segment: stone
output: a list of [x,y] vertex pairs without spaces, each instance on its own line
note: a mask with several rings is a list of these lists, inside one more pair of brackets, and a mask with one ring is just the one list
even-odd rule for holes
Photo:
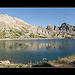
[[62,35],[58,35],[58,37],[62,37]]
[[4,60],[6,61],[0,61],[2,64],[9,65],[11,64],[9,60]]

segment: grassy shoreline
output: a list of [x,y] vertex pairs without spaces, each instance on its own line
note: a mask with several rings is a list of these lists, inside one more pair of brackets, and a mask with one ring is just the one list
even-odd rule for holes
[[50,61],[46,62],[48,61],[45,61],[45,60],[38,63],[37,62],[35,63],[24,64],[20,63],[13,63],[8,60],[4,61],[0,61],[0,68],[33,68],[37,67],[35,68],[44,67],[54,67],[52,68],[56,67],[60,68],[58,67],[66,67],[64,68],[69,67],[75,67],[75,56],[73,55],[74,56],[70,56],[58,59],[56,62],[56,60]]

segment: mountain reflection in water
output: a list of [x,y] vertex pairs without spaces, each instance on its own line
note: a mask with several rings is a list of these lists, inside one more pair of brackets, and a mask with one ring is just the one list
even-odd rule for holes
[[65,40],[61,39],[60,40],[58,39],[59,40],[52,39],[54,40],[50,39],[45,39],[47,40],[16,40],[18,41],[14,40],[13,40],[8,41],[10,40],[6,41],[8,40],[1,41],[0,39],[0,60],[7,60],[7,59],[12,61],[13,62],[14,61],[15,62],[28,63],[28,61],[32,61],[33,62],[38,61],[36,62],[42,61],[43,58],[47,58],[47,60],[56,60],[59,58],[57,57],[62,57],[69,56],[75,54],[75,40],[73,39],[69,40],[67,39],[63,39]]
[[66,45],[63,45],[61,42],[60,44],[56,42],[54,43],[42,43],[36,42],[32,42],[18,41],[0,41],[0,50],[4,50],[8,51],[19,50],[31,51],[35,51],[39,49],[40,50],[41,49],[42,51],[45,47],[46,48],[49,50],[54,48],[58,49],[56,48],[66,48]]
[[58,46],[58,44],[47,43],[43,43],[33,42],[27,42],[23,41],[25,42],[21,41],[23,42],[19,41],[0,41],[0,49],[3,50],[11,50],[9,51],[16,50],[23,50],[27,51],[25,50],[29,51],[27,50],[34,51],[38,49],[39,49],[43,50],[45,48],[49,49],[52,48],[57,48]]

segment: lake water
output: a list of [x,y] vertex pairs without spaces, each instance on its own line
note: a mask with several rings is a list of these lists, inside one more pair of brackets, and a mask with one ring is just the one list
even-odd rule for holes
[[39,62],[43,60],[43,58],[46,58],[48,62],[50,59],[51,61],[54,60],[58,60],[58,58],[60,58],[68,56],[75,55],[75,39],[38,39],[40,40],[36,39],[38,40],[0,40],[0,60],[10,60],[11,62],[20,63],[26,63],[24,64],[28,63],[33,62],[31,63]]

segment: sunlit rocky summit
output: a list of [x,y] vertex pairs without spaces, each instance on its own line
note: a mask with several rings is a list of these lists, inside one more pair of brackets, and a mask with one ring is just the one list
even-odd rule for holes
[[12,17],[7,15],[8,14],[2,15],[1,13],[0,18],[0,38],[4,38],[17,39],[33,38],[60,38],[58,37],[63,38],[70,38],[68,37],[73,38],[75,38],[75,26],[70,25],[66,23],[61,23],[63,24],[59,27],[55,25],[54,26],[53,28],[51,24],[47,25],[47,28],[42,27],[44,26],[39,26],[37,27],[34,25],[29,24],[20,19],[16,17]]

